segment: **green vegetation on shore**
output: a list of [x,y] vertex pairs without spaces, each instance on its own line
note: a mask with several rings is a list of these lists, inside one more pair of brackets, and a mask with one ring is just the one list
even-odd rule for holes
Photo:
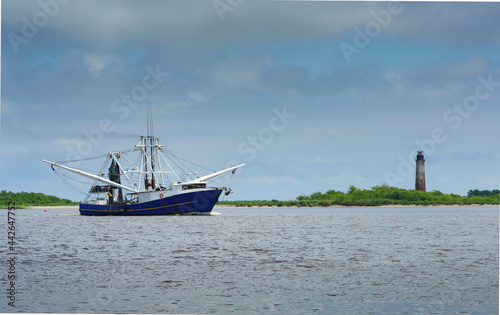
[[[444,194],[438,191],[426,192],[391,187],[382,185],[384,186],[376,186],[369,190],[361,189],[351,186],[346,193],[334,190],[330,190],[324,193],[318,192],[314,193],[309,196],[301,195],[294,200],[290,201],[281,201],[274,199],[269,201],[265,200],[239,201],[221,201],[216,204],[220,205],[226,205],[239,207],[262,206],[293,207],[324,207],[337,205],[346,206],[372,206],[395,205],[471,205],[475,204],[486,205],[498,205],[500,202],[500,190],[469,190],[466,197],[455,194]],[[0,192],[0,208],[7,208],[9,203],[15,201],[16,203],[16,208],[25,208],[33,206],[73,206],[79,204],[68,199],[62,199],[58,197],[41,193],[36,193],[20,192],[16,193],[4,190]]]
[[486,205],[499,205],[500,196],[498,190],[487,191],[469,190],[467,197],[454,194],[444,194],[439,191],[425,192],[384,186],[376,186],[369,190],[361,189],[351,186],[346,193],[334,190],[330,190],[325,193],[318,192],[314,193],[309,196],[301,195],[292,201],[281,201],[275,200],[267,201],[263,200],[253,201],[221,201],[217,205],[227,205],[239,207],[259,206],[298,207],[324,207],[337,205],[348,206],[372,206],[395,205],[471,205],[475,204]]
[[467,194],[467,197],[477,196],[484,197],[494,196],[495,197],[498,199],[498,194],[499,196],[500,192],[499,190],[491,190],[493,191],[485,190],[480,191],[476,189],[474,190],[469,190]]
[[68,206],[77,205],[79,204],[68,199],[62,199],[58,197],[50,195],[46,195],[42,193],[36,193],[20,192],[16,193],[9,191],[4,190],[0,192],[0,208],[4,209],[8,207],[9,202],[15,202],[16,208],[24,208],[32,206]]

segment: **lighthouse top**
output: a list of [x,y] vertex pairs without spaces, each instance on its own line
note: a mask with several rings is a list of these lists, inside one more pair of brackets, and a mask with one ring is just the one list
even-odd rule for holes
[[417,155],[416,158],[417,162],[419,160],[425,160],[423,153],[423,152],[424,151],[421,150],[417,151]]

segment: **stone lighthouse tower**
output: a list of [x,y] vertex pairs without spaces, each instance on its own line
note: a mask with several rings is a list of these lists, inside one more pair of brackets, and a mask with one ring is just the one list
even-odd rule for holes
[[415,186],[415,190],[426,191],[425,174],[425,159],[423,153],[421,150],[417,152],[416,161],[416,173]]

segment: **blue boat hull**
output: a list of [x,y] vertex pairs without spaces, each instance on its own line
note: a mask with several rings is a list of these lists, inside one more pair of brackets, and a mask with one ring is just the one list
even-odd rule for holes
[[81,203],[79,209],[81,215],[119,215],[126,216],[149,215],[167,215],[191,213],[210,213],[218,199],[222,191],[217,189],[212,190],[198,191],[176,195],[164,198],[141,203],[129,204],[103,205]]

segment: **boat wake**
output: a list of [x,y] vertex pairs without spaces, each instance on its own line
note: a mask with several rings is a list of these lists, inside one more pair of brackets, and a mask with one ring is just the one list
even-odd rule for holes
[[206,216],[213,215],[209,212],[205,212],[207,211],[203,212],[191,212],[179,214],[181,216]]

